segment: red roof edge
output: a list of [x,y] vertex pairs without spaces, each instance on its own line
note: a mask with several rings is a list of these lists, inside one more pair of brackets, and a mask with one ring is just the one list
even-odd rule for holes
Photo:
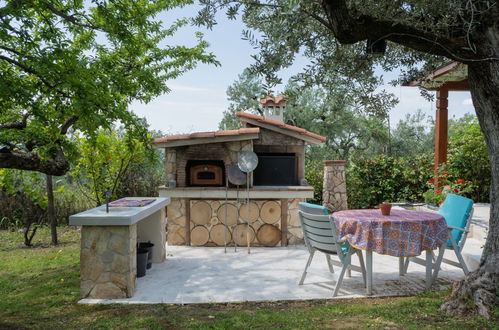
[[302,135],[304,135],[322,142],[326,142],[327,138],[314,133],[310,132],[305,129],[295,126],[286,124],[282,122],[264,118],[264,117],[252,114],[245,112],[237,112],[236,115],[240,118],[245,118],[255,120],[262,123],[272,125],[286,130],[293,131]]
[[[433,72],[426,77],[425,79],[429,79],[430,80],[441,76],[448,73],[454,69],[462,63],[455,61],[453,61],[438,68]],[[403,84],[402,86],[418,86],[420,85],[422,81],[418,80],[414,80]]]
[[172,141],[182,140],[199,139],[204,139],[213,138],[221,136],[235,136],[249,134],[258,134],[260,130],[257,126],[254,128],[243,128],[236,130],[223,130],[211,132],[197,132],[189,134],[174,135],[155,139],[154,138],[153,143],[162,143]]

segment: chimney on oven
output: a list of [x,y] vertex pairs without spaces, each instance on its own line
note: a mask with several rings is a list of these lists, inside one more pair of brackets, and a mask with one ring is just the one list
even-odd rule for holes
[[285,95],[281,94],[281,95],[274,97],[271,93],[269,96],[263,97],[259,101],[262,105],[264,109],[264,116],[266,119],[270,119],[281,122],[284,122],[284,113],[287,100]]

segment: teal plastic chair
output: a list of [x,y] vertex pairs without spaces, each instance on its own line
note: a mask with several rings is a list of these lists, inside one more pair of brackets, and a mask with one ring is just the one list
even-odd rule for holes
[[[440,248],[439,255],[436,261],[435,270],[437,274],[442,262],[461,268],[466,275],[467,275],[469,271],[461,253],[469,231],[473,214],[473,200],[460,196],[452,194],[448,194],[442,206],[440,207],[439,212],[445,219],[447,223],[449,231],[448,235],[450,240]],[[445,249],[453,249],[459,262],[458,262],[443,258]]]
[[[460,196],[452,194],[448,194],[444,202],[437,212],[445,218],[448,228],[448,241],[440,246],[439,253],[434,265],[434,273],[432,279],[432,284],[436,279],[442,262],[462,269],[466,276],[469,272],[468,268],[463,258],[461,253],[467,237],[471,223],[473,212],[473,200]],[[444,258],[445,249],[452,249],[454,252],[459,262],[457,262]],[[417,258],[407,258],[405,265],[405,272],[407,272],[408,265],[410,260],[422,265],[422,261]]]
[[[334,221],[325,207],[308,203],[301,202],[299,205],[299,216],[304,236],[305,243],[309,252],[309,257],[299,283],[302,286],[307,274],[307,270],[311,263],[316,251],[319,251],[325,254],[329,269],[334,274],[333,264],[342,268],[333,293],[333,297],[337,296],[340,287],[344,278],[345,272],[352,270],[361,272],[363,277],[364,287],[366,284],[366,274],[365,267],[361,251],[352,247],[346,240],[339,240]],[[359,256],[360,267],[351,264],[351,255],[355,253]],[[335,253],[338,257],[339,261],[330,259]]]

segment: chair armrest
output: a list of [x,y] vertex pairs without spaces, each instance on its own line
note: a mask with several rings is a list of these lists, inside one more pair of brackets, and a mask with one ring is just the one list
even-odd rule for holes
[[447,228],[451,230],[457,230],[465,232],[469,232],[470,231],[462,228],[461,228],[448,225]]

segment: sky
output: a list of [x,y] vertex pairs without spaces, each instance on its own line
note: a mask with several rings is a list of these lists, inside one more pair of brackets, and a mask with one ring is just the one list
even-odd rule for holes
[[[229,106],[226,93],[227,89],[252,62],[251,56],[257,52],[249,43],[241,38],[244,25],[241,21],[229,20],[221,13],[213,30],[190,26],[186,26],[181,29],[171,38],[167,40],[168,44],[194,46],[196,42],[194,35],[195,31],[201,31],[204,35],[204,39],[211,45],[207,50],[215,55],[221,66],[199,64],[195,69],[172,81],[167,84],[172,92],[160,96],[147,104],[135,102],[131,104],[130,109],[138,115],[147,119],[151,129],[160,130],[167,135],[217,130],[225,109]],[[393,93],[399,100],[399,104],[390,111],[390,121],[392,127],[407,114],[420,109],[429,116],[435,117],[435,103],[427,101],[421,96],[418,88],[414,87],[391,86],[387,84],[381,88]],[[449,117],[459,118],[465,114],[474,112],[469,92],[449,92]],[[170,24],[172,20],[183,17],[195,16],[198,7],[192,5],[187,7],[167,12],[158,17],[166,25]],[[291,75],[298,73],[306,61],[299,58],[297,64],[279,73],[285,83]],[[387,82],[396,77],[396,73],[386,73],[385,77]]]

